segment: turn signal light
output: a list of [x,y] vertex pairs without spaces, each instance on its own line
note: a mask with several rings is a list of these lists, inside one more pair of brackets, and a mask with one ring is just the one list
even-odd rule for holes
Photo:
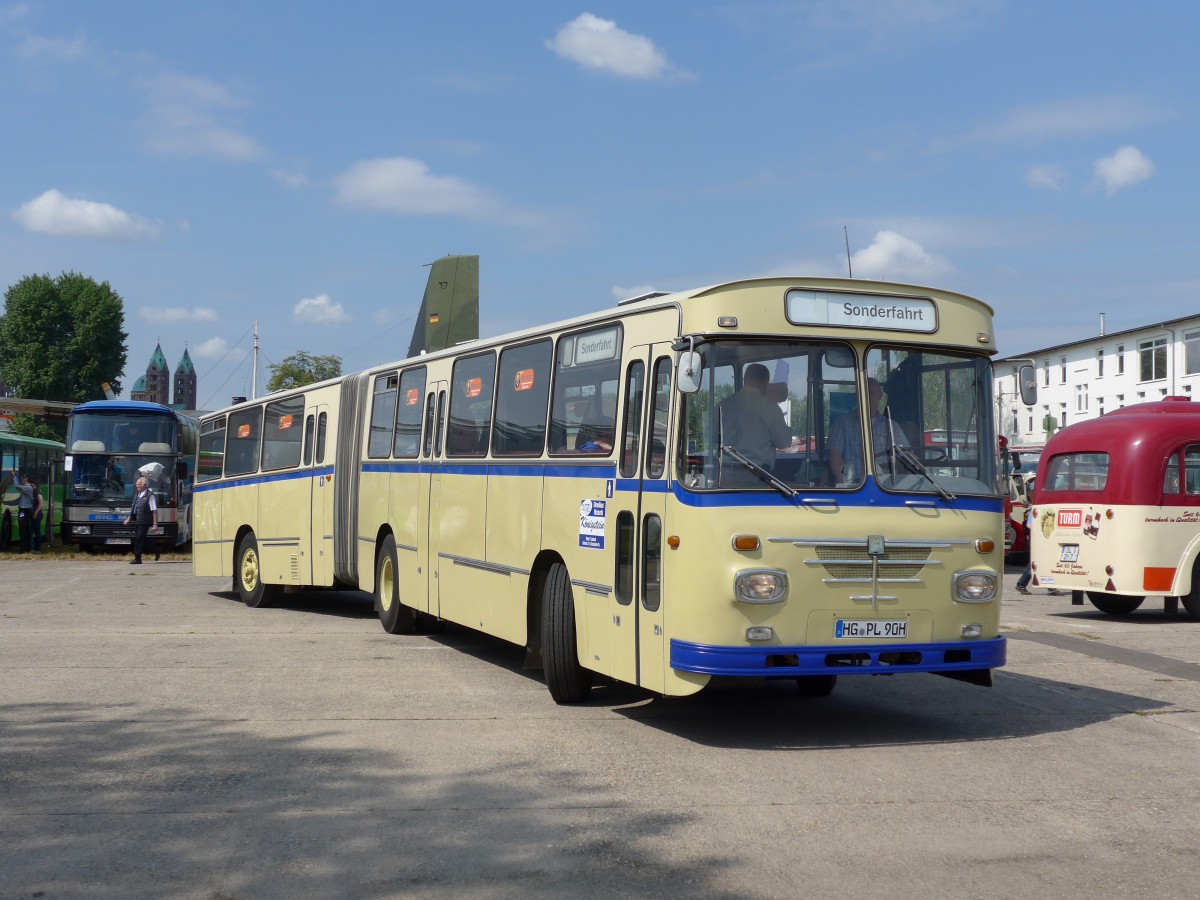
[[741,551],[756,551],[760,549],[761,544],[757,535],[748,534],[750,535],[734,535],[732,542],[734,549]]

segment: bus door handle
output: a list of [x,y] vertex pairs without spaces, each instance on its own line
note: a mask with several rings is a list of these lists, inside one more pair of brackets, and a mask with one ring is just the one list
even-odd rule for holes
[[905,502],[905,506],[912,508],[936,508],[937,504],[931,500],[909,500]]
[[819,498],[801,498],[801,504],[808,506],[822,506],[837,507],[839,502],[835,499],[821,497]]

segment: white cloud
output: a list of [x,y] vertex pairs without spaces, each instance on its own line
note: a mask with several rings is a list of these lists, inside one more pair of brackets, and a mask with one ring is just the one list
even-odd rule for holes
[[434,175],[422,161],[404,157],[393,157],[361,161],[333,179],[337,202],[355,208],[412,215],[459,215],[469,218],[481,218],[496,212],[499,204],[485,192],[466,181],[452,176]]
[[230,349],[228,341],[220,337],[214,337],[200,343],[191,350],[191,354],[199,358],[210,359],[215,359],[227,356],[232,361],[238,361],[244,358],[247,354],[245,350],[238,348]]
[[155,307],[143,306],[138,309],[138,313],[141,317],[150,321],[162,324],[218,322],[218,316],[215,310],[205,307],[198,307],[190,309],[183,307]]
[[12,213],[13,218],[28,231],[56,236],[119,241],[149,240],[158,237],[160,226],[141,217],[128,213],[109,204],[67,197],[54,188],[25,203]]
[[1061,191],[1066,181],[1066,174],[1062,166],[1057,164],[1048,164],[1031,167],[1026,174],[1025,180],[1028,185],[1035,188],[1056,191]]
[[876,235],[871,245],[852,254],[852,263],[855,277],[895,280],[921,280],[940,277],[953,269],[950,263],[944,258],[928,252],[916,241],[891,230],[881,230]]
[[658,79],[671,75],[678,77],[691,77],[688,73],[675,69],[649,38],[625,31],[617,26],[615,22],[584,12],[575,19],[561,27],[553,39],[546,42],[546,46],[561,57],[589,69],[604,71],[624,77],[640,79]]
[[277,169],[270,172],[271,177],[275,180],[289,188],[298,189],[306,187],[309,182],[307,176],[302,172]]
[[70,39],[41,37],[36,35],[27,35],[15,51],[15,55],[21,62],[47,62],[54,63],[71,62],[84,58],[87,54],[87,43],[81,38]]
[[351,321],[351,317],[346,313],[341,303],[333,303],[327,295],[322,294],[316,297],[303,299],[296,304],[293,311],[293,318],[314,324],[327,325],[339,324]]
[[1111,95],[1102,97],[1086,98],[1022,107],[1011,110],[1001,118],[979,128],[975,135],[983,140],[1023,141],[1078,137],[1124,131],[1160,122],[1171,115],[1167,109],[1147,98],[1124,95]]
[[1134,146],[1125,146],[1120,148],[1111,156],[1098,159],[1094,164],[1094,173],[1098,182],[1102,185],[1106,193],[1110,196],[1119,190],[1133,186],[1154,176],[1156,172],[1155,164]]
[[255,139],[243,133],[232,124],[223,120],[233,111],[247,108],[251,104],[224,87],[204,79],[171,73],[163,73],[142,82],[149,101],[149,109],[143,123],[150,149],[160,155],[179,158],[213,158],[241,161],[253,160],[262,157],[265,151]]

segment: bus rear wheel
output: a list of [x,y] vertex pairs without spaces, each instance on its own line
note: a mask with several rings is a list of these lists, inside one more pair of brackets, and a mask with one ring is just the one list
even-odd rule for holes
[[1194,566],[1192,580],[1192,587],[1188,594],[1184,595],[1180,598],[1189,617],[1193,620],[1200,620],[1200,560]]
[[574,602],[566,565],[554,562],[547,573],[542,598],[542,632],[541,637],[543,665],[547,686],[554,701],[559,704],[577,703],[588,697],[593,681],[593,673],[581,666],[578,659]]
[[1145,597],[1135,597],[1121,596],[1094,591],[1088,591],[1087,595],[1089,600],[1095,608],[1108,615],[1129,615],[1142,605]]
[[264,584],[262,580],[261,559],[259,555],[256,539],[253,533],[248,533],[240,542],[235,561],[235,585],[243,603],[249,608],[265,608],[271,606],[278,591],[278,586]]
[[401,604],[399,593],[396,547],[394,536],[388,535],[384,540],[376,561],[375,584],[375,603],[383,629],[390,634],[409,634],[415,630],[416,616],[414,610]]

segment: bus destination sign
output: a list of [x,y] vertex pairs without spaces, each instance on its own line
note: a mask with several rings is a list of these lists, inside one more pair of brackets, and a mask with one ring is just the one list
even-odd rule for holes
[[786,308],[788,321],[793,324],[826,325],[912,331],[930,333],[937,330],[937,313],[935,304],[931,299],[869,294],[797,289],[787,291]]

